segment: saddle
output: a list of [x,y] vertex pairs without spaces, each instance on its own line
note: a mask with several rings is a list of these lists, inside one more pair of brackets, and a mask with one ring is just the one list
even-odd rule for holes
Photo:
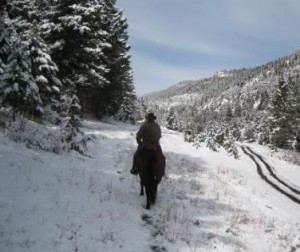
[[158,151],[159,147],[158,149],[158,144],[149,143],[145,145],[144,148],[145,150],[152,151]]

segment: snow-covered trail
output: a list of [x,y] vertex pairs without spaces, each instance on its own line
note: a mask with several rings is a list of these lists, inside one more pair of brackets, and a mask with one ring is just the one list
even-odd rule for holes
[[[139,178],[128,173],[131,167],[132,157],[136,147],[135,134],[137,127],[123,124],[85,121],[85,131],[98,137],[89,147],[91,158],[81,156],[75,153],[60,155],[27,149],[20,144],[13,143],[1,135],[0,154],[1,158],[0,173],[0,252],[13,251],[86,251],[90,252],[115,251],[157,252],[163,251],[290,251],[293,240],[296,245],[300,229],[300,206],[280,194],[260,179],[256,172],[256,167],[252,160],[242,153],[240,160],[235,160],[223,152],[216,153],[204,147],[196,149],[190,144],[183,141],[182,135],[172,131],[164,130],[161,144],[167,160],[166,175],[159,186],[157,201],[150,211],[144,209],[146,201],[144,197],[139,196]],[[289,171],[289,166],[285,164],[285,169]],[[255,150],[259,147],[252,146]]]
[[[257,166],[257,171],[261,178],[265,181],[276,190],[290,199],[294,202],[300,205],[300,190],[298,189],[294,186],[276,174],[269,164],[262,158],[262,156],[253,151],[250,147],[246,147],[242,146],[241,148],[245,154],[249,156]],[[259,164],[262,163],[262,165]]]

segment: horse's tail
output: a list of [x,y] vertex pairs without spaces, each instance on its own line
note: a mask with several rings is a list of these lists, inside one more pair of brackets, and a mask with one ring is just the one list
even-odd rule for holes
[[148,187],[149,193],[148,191],[149,199],[154,205],[156,199],[157,189],[157,183],[158,185],[156,178],[156,166],[157,156],[155,151],[152,151],[150,155],[149,156],[147,171],[148,173]]
[[152,193],[152,197],[151,202],[152,200],[153,204],[155,204],[157,192],[157,183],[156,179],[154,184],[153,182],[153,187],[152,191],[153,189]]

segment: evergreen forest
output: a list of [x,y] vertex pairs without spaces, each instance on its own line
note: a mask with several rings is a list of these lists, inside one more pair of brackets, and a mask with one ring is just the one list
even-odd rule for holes
[[2,108],[7,108],[14,122],[18,115],[40,124],[47,124],[58,125],[64,133],[62,137],[69,144],[71,149],[82,151],[82,146],[87,145],[79,126],[84,115],[90,115],[97,118],[115,116],[118,120],[134,122],[133,112],[136,105],[136,97],[132,78],[130,47],[128,44],[127,21],[122,12],[116,5],[116,0],[81,0],[77,1],[67,0],[1,0],[0,5],[0,100]]

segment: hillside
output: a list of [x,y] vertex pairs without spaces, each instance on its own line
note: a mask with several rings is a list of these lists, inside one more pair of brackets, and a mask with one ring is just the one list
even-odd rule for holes
[[185,94],[195,94],[213,93],[212,96],[218,96],[226,90],[239,86],[241,91],[246,84],[248,85],[258,83],[272,86],[275,83],[271,82],[277,79],[279,74],[297,74],[300,70],[300,49],[286,57],[278,59],[254,68],[229,70],[220,71],[210,78],[206,78],[198,80],[188,81],[183,81],[165,90],[148,94],[141,97],[144,101],[150,101],[155,99],[162,100],[178,96],[179,97]]
[[[145,198],[139,196],[139,179],[130,174],[131,159],[136,146],[134,137],[137,127],[113,122],[84,121],[83,131],[96,136],[95,141],[89,143],[89,157],[80,155],[76,152],[56,154],[27,148],[24,144],[13,142],[1,131],[0,136],[0,251],[29,252],[51,251],[86,252],[114,252],[135,251],[142,252],[241,251],[299,251],[300,247],[300,205],[296,201],[300,199],[299,192],[299,166],[292,165],[282,160],[281,153],[274,154],[267,148],[253,144],[244,145],[245,152],[241,151],[240,160],[235,160],[223,152],[214,152],[205,147],[197,149],[190,144],[183,141],[183,134],[164,129],[161,144],[167,159],[166,176],[159,185],[156,205],[145,211]],[[260,153],[263,161],[271,166],[278,179],[271,176],[263,163],[255,153]],[[265,180],[257,173],[259,167],[267,180]]]
[[[141,97],[141,101],[145,104],[147,108],[155,112],[162,123],[171,129],[182,131],[189,131],[196,135],[204,133],[209,136],[212,128],[219,135],[220,127],[228,129],[235,140],[259,141],[267,144],[277,128],[281,127],[276,120],[270,121],[269,117],[274,117],[275,111],[274,104],[278,103],[277,98],[284,92],[286,93],[279,112],[281,118],[290,116],[288,123],[293,126],[292,134],[286,137],[291,143],[281,143],[276,147],[292,148],[292,143],[300,132],[299,124],[300,120],[300,50],[298,50],[289,56],[268,63],[264,65],[248,69],[228,70],[220,71],[210,78],[207,78],[194,81],[185,81],[160,92],[152,93]],[[279,87],[281,79],[285,84]],[[289,90],[281,90],[282,86]],[[288,111],[284,108],[293,108]]]

